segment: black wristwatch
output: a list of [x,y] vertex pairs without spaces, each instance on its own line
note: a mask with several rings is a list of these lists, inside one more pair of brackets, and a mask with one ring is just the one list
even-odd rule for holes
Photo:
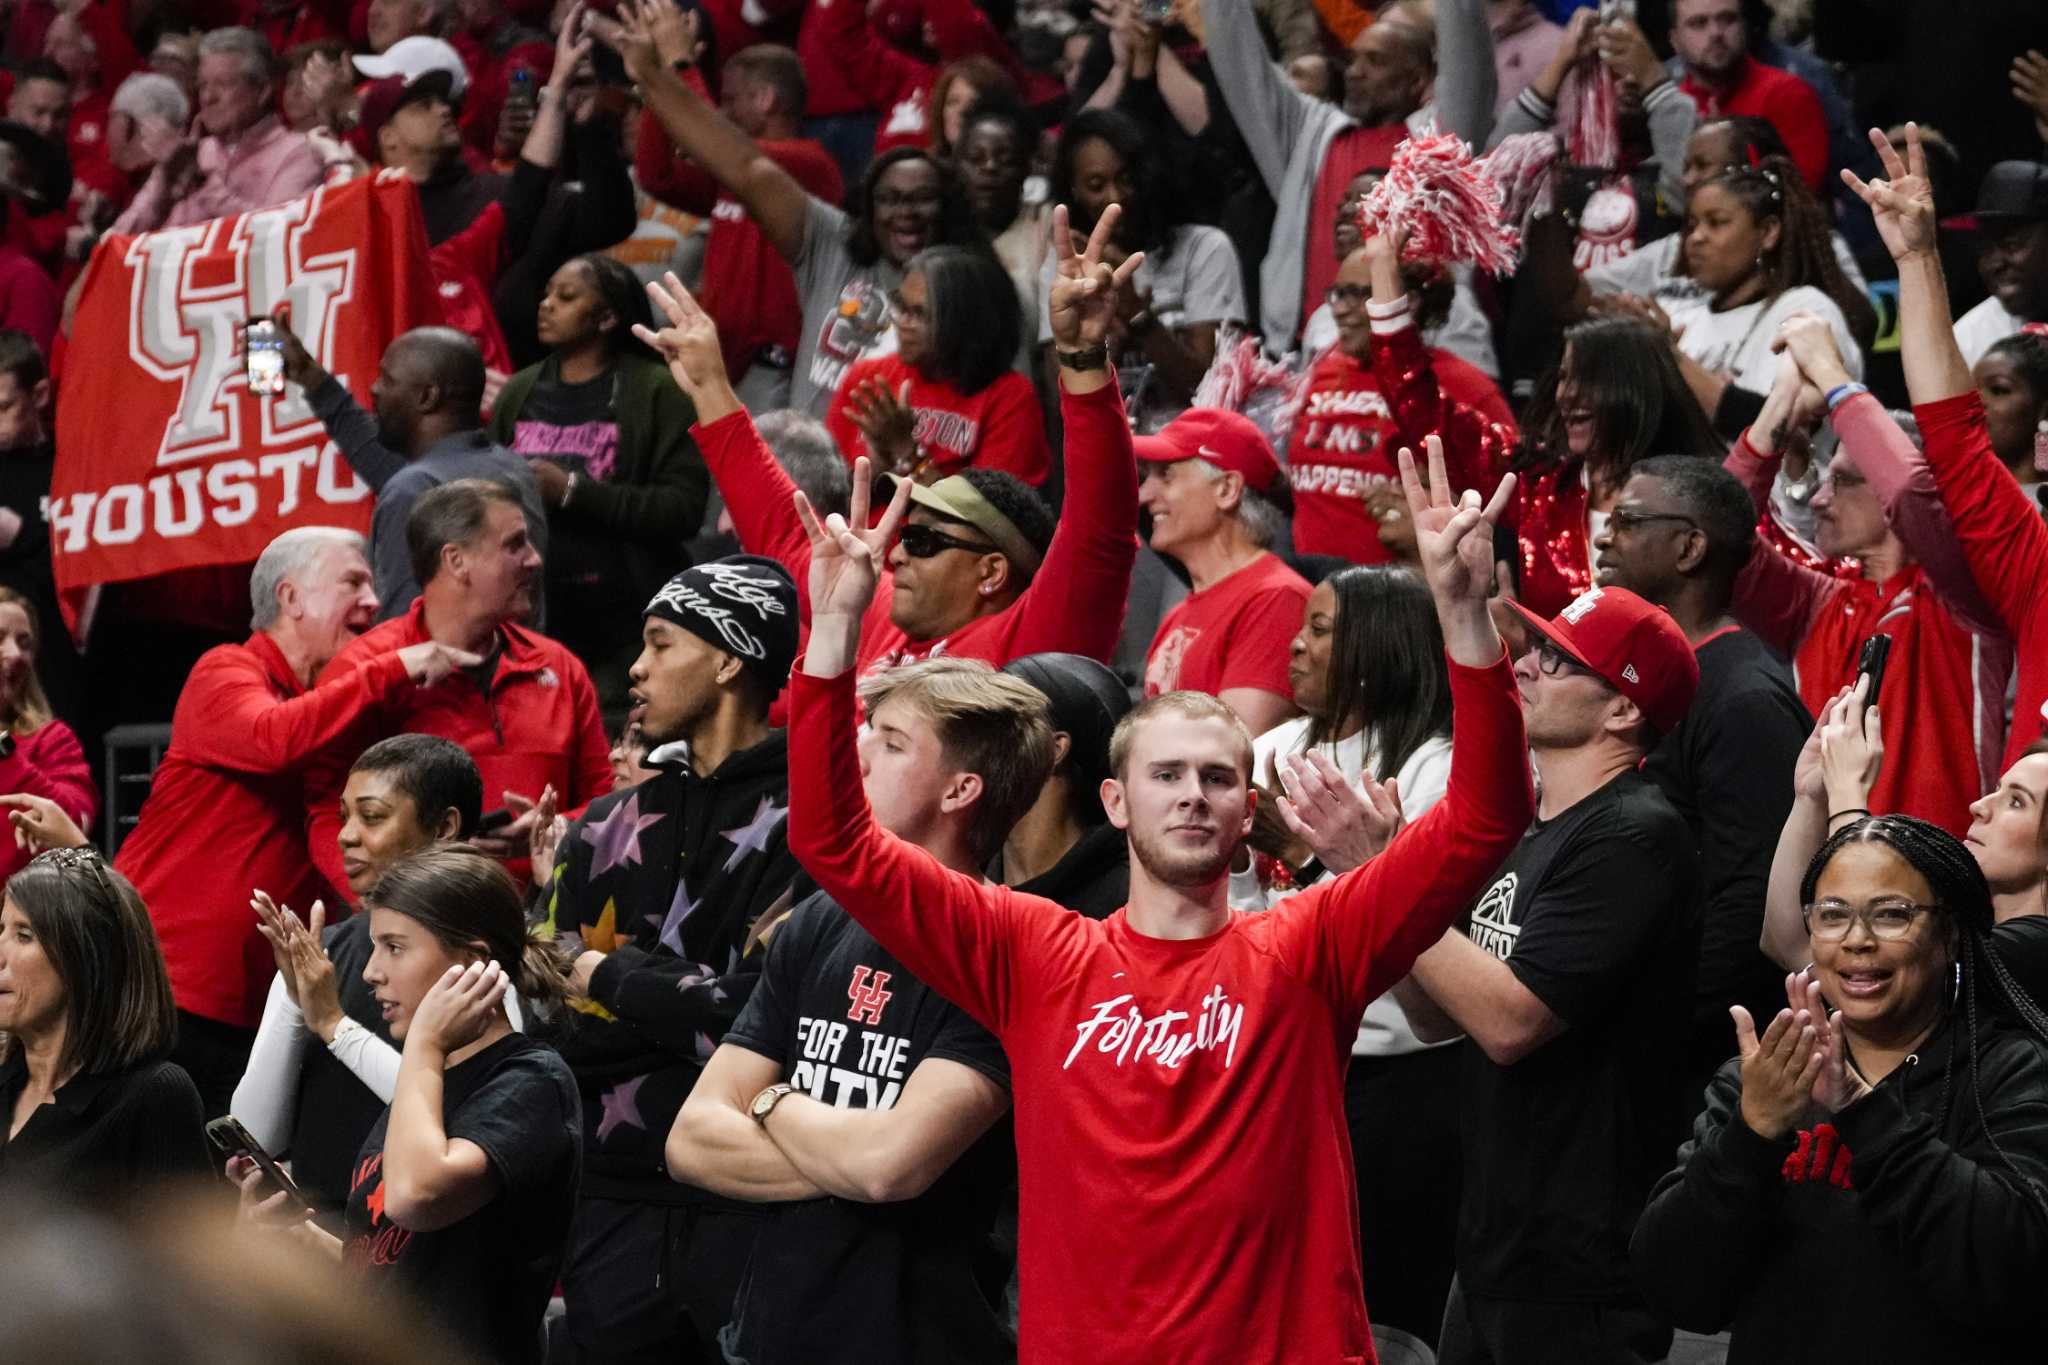
[[1096,370],[1106,368],[1108,363],[1108,349],[1106,343],[1099,343],[1092,347],[1077,351],[1056,350],[1057,361],[1063,367],[1076,370]]
[[1320,880],[1325,874],[1327,870],[1319,857],[1312,856],[1307,861],[1292,870],[1292,878],[1297,888],[1304,888]]

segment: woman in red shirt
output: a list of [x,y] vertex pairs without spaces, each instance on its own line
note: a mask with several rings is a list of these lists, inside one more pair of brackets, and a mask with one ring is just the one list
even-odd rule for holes
[[1051,465],[1042,412],[1030,381],[1012,369],[1022,323],[1015,287],[998,259],[985,249],[943,246],[926,249],[910,260],[902,285],[891,297],[897,340],[896,352],[858,361],[849,368],[828,409],[827,424],[849,462],[866,453],[883,469],[930,482],[969,467],[1006,471],[1035,487],[1044,481]]
[[[34,611],[25,596],[0,586],[0,793],[25,793],[52,801],[82,830],[89,829],[97,810],[98,796],[80,744],[70,727],[54,718],[34,668],[41,635]],[[24,866],[36,850],[15,839],[0,839],[0,883]]]

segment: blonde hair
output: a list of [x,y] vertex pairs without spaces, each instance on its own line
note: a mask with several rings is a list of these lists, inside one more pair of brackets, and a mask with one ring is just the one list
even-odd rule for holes
[[986,661],[943,657],[899,666],[862,683],[859,696],[869,717],[890,701],[901,701],[932,721],[945,757],[963,771],[979,775],[983,789],[968,830],[969,845],[978,859],[992,857],[1017,821],[1036,800],[1052,772],[1056,750],[1049,703],[1041,691],[1020,679],[994,670]]
[[6,728],[16,737],[25,737],[38,731],[55,717],[41,684],[35,665],[35,657],[40,655],[42,633],[38,614],[29,599],[13,589],[0,586],[0,605],[12,604],[21,608],[28,622],[33,645],[31,662],[19,695],[14,702],[12,714],[5,719]]
[[1148,698],[1126,714],[1113,732],[1110,743],[1110,769],[1121,782],[1138,727],[1157,715],[1170,714],[1193,720],[1222,720],[1235,730],[1240,750],[1239,768],[1248,783],[1251,779],[1254,752],[1252,737],[1237,712],[1209,693],[1183,689]]

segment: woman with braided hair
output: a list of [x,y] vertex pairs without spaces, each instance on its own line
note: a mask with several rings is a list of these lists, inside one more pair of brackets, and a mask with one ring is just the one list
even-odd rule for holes
[[1860,817],[1840,827],[1807,865],[1799,890],[1814,963],[1787,980],[1788,1005],[1762,1032],[1739,1005],[1733,1009],[1741,1053],[1715,1076],[1693,1138],[1653,1193],[1631,1243],[1638,1278],[1648,1298],[1680,1327],[1712,1333],[1732,1328],[1730,1363],[1807,1360],[2016,1362],[2037,1360],[2048,1309],[2038,1290],[2048,1244],[2048,1020],[2021,992],[1991,945],[1992,893],[1976,858],[1953,834],[1909,816]]

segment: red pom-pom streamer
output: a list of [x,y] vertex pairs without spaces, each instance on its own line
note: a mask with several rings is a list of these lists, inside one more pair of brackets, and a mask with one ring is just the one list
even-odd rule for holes
[[1308,379],[1307,371],[1297,372],[1284,363],[1267,357],[1257,337],[1227,326],[1219,332],[1214,360],[1196,389],[1191,406],[1226,410],[1242,414],[1259,426],[1277,451],[1284,450]]
[[1462,140],[1449,133],[1404,141],[1396,150],[1386,175],[1364,200],[1359,211],[1361,227],[1368,235],[1407,232],[1406,258],[1436,264],[1470,263],[1500,275],[1510,273],[1516,265],[1520,234],[1502,221],[1503,190],[1474,159]]

